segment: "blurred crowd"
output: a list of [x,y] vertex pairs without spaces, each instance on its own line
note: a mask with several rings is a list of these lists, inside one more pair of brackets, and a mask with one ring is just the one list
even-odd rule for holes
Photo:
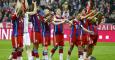
[[[37,5],[41,7],[42,10],[43,8],[43,11],[46,7],[52,9],[50,10],[55,11],[56,8],[61,7],[62,11],[68,15],[69,16],[73,16],[75,12],[80,12],[78,11],[82,8],[85,8],[87,4],[87,1],[90,1],[88,0],[37,0]],[[115,7],[114,9],[115,5],[115,0],[91,0],[93,1],[92,4],[92,6],[93,4],[95,8],[99,11],[103,13],[107,21],[108,20],[111,18],[115,19],[113,18],[115,18],[114,14],[115,12]],[[14,8],[16,1],[17,0],[0,0],[0,22],[4,22],[5,21],[10,22],[11,21],[10,18],[12,12],[14,12]],[[31,0],[28,0],[28,3],[31,3]]]

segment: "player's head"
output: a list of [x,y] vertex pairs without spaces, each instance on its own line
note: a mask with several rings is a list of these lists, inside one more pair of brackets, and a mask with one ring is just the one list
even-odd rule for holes
[[27,0],[28,5],[27,10],[29,11],[33,11],[34,9],[34,3],[33,5],[32,0]]
[[84,8],[81,13],[83,15],[85,15],[87,11],[85,8]]
[[91,13],[90,12],[93,8],[94,5],[92,0],[89,0],[87,3],[86,7],[87,13]]
[[49,9],[45,9],[44,11],[45,15],[49,14],[50,13]]
[[63,5],[63,9],[68,9],[68,2],[66,1]]
[[103,21],[101,20],[104,19],[104,15],[103,14],[99,12],[97,16],[96,16],[98,20],[98,24],[99,24]]
[[89,0],[87,3],[86,8],[89,7],[91,10],[94,6],[94,1],[93,0]]
[[56,11],[57,16],[58,15],[61,15],[61,10],[58,8]]

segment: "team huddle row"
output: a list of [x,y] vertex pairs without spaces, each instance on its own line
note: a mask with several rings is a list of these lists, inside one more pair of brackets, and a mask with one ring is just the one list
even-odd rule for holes
[[[63,48],[64,44],[63,29],[63,24],[66,23],[70,25],[69,27],[71,28],[71,35],[70,33],[71,39],[69,40],[70,42],[70,48],[68,50],[67,60],[70,60],[71,53],[75,44],[78,48],[78,59],[81,60],[91,60],[91,56],[93,51],[93,49],[96,44],[98,37],[98,33],[97,26],[102,22],[103,16],[101,13],[93,9],[89,9],[85,8],[80,11],[80,12],[75,14],[75,16],[68,18],[64,16],[62,16],[61,11],[62,10],[58,8],[53,14],[49,9],[46,9],[42,11],[41,10],[37,8],[36,1],[32,1],[33,7],[34,7],[31,11],[28,7],[27,0],[24,0],[24,4],[22,1],[17,1],[16,9],[16,12],[12,14],[12,22],[13,26],[12,39],[12,43],[13,49],[12,53],[8,59],[15,60],[22,60],[22,56],[23,48],[26,48],[26,52],[28,57],[28,60],[32,60],[37,59],[35,60],[40,60],[39,55],[39,49],[38,51],[39,44],[42,44],[43,46],[43,60],[52,60],[52,58],[54,54],[58,47],[59,47],[59,60],[63,60]],[[54,28],[54,30],[53,35],[54,33],[53,39],[53,43],[54,47],[51,49],[49,57],[48,54],[48,47],[51,43],[50,34],[50,25],[53,24]],[[33,26],[32,31],[31,38],[28,29],[28,23],[30,19],[31,21]],[[33,43],[33,50],[30,49],[30,44]],[[90,5],[88,6],[90,7]],[[42,14],[43,13],[45,14]]]

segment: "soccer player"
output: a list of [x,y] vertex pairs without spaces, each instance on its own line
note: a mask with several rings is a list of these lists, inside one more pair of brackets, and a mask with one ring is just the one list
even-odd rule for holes
[[89,29],[88,30],[93,32],[93,34],[89,34],[89,43],[87,48],[87,52],[88,54],[87,55],[88,59],[95,59],[95,58],[91,56],[95,45],[96,45],[98,38],[98,31],[97,26],[102,22],[103,16],[100,12],[96,12],[95,14],[89,17],[88,16],[89,22]]
[[30,48],[31,40],[30,42],[30,37],[28,29],[29,18],[29,14],[26,12],[29,12],[28,1],[26,0],[24,0],[23,6],[24,4],[23,8],[24,6],[25,10],[24,13],[25,11],[24,20],[24,27],[23,40],[23,44],[25,49],[26,47],[26,51],[28,58],[28,60],[32,60],[33,59]]
[[26,47],[26,52],[28,56],[28,60],[31,60],[32,59],[31,55],[30,44],[31,46],[30,36],[28,30],[28,22],[29,18],[27,13],[25,13],[24,22],[24,34],[23,38],[24,42],[23,42],[25,49]]
[[21,10],[22,6],[22,1],[18,0],[17,0],[16,9],[15,11],[17,12],[13,14],[12,18],[13,22],[12,20],[13,24],[13,28],[12,37],[12,44],[14,49],[14,53],[13,51],[11,58],[8,59],[16,60],[19,59],[17,60],[22,60],[22,56],[23,46],[23,13],[24,13],[22,8]]
[[52,57],[59,46],[59,52],[60,58],[58,59],[63,60],[63,49],[64,43],[63,30],[63,24],[65,21],[65,20],[61,15],[61,10],[59,9],[56,10],[56,16],[55,14],[54,18],[52,22],[54,25],[54,38],[53,43],[54,41],[54,47],[51,51],[50,56],[50,60],[52,59]]
[[44,47],[43,54],[43,58],[44,60],[48,60],[48,47],[50,44],[51,40],[50,35],[51,35],[50,31],[51,29],[50,28],[50,24],[52,17],[51,13],[49,9],[45,9],[44,12],[45,16],[44,14],[44,18],[42,24],[42,30],[43,44],[43,49]]
[[83,27],[82,28],[86,31],[84,32],[88,32],[89,33],[88,40],[89,40],[87,45],[85,53],[86,51],[87,54],[85,55],[85,59],[90,60],[90,59],[94,59],[96,58],[91,56],[95,45],[96,45],[98,37],[98,34],[97,25],[101,23],[103,16],[102,18],[103,15],[102,14],[97,12],[97,13],[92,16],[88,17],[89,22],[88,23],[88,29]]
[[19,60],[22,60],[22,56],[23,48],[23,17],[24,16],[18,18],[18,35],[17,39],[18,43],[17,54]]
[[[97,29],[95,23],[94,24],[89,23],[91,22],[91,20],[94,16],[98,15],[98,13],[96,13],[96,11],[94,10],[92,11],[93,6],[91,1],[88,2],[88,6],[86,6],[86,15],[87,15],[87,17],[81,16],[86,19],[87,22],[88,21],[88,23],[85,26],[84,25],[82,27],[85,30],[85,32],[88,32],[89,33],[86,38],[88,38],[88,42],[85,49],[84,49],[85,50],[83,55],[84,59],[90,59],[90,56],[89,55],[93,54],[91,53],[93,49],[93,44],[90,44],[94,42],[94,38],[96,42],[98,38]],[[93,41],[91,39],[93,39]],[[92,35],[94,35],[92,36]],[[95,20],[95,19],[94,19]],[[84,20],[85,21],[85,20]],[[86,26],[87,26],[87,27]],[[96,33],[95,33],[96,32]]]
[[[81,13],[80,13],[78,18],[80,21],[80,25],[81,29],[80,32],[80,36],[78,36],[77,41],[78,39],[77,44],[78,42],[77,48],[78,46],[78,52],[79,60],[86,59],[87,52],[86,51],[86,47],[88,43],[88,33],[86,31],[88,30],[86,30],[88,28],[88,24],[89,20],[87,20],[87,16],[88,18],[92,13],[92,12],[86,15],[86,9],[83,9]],[[92,33],[92,31],[87,31],[90,33]],[[85,29],[85,28],[86,28],[86,29]]]
[[[76,17],[68,23],[72,24],[71,25],[71,33],[70,38],[71,36],[70,41],[70,47],[68,51],[67,60],[70,60],[71,53],[74,47],[74,45],[79,46],[80,45],[80,41],[81,37],[80,39],[81,31],[81,26],[80,28],[81,23],[80,20],[78,20],[79,15],[78,17],[76,13]],[[79,52],[79,56],[80,58],[80,54]]]
[[30,20],[31,20],[33,25],[33,29],[34,31],[32,35],[33,35],[32,44],[33,42],[33,47],[32,56],[36,58],[36,60],[40,60],[38,50],[39,44],[42,43],[41,39],[42,41],[41,37],[41,33],[40,30],[41,32],[40,28],[41,29],[40,25],[41,27],[40,21],[40,19],[39,21],[37,14],[38,16],[37,12],[37,8],[36,1],[32,0],[31,8],[32,6],[31,10],[32,8],[34,9],[30,11],[32,12],[28,12],[26,13],[30,15]]
[[16,14],[12,14],[12,22],[13,26],[12,39],[12,45],[13,49],[12,53],[9,57],[8,59],[11,60],[9,59],[16,60],[17,59],[17,55],[16,51],[17,45],[17,25]]
[[[84,59],[90,59],[90,56],[89,55],[93,54],[91,52],[93,48],[92,46],[94,45],[90,44],[94,41],[90,40],[93,38],[97,40],[98,36],[97,32],[98,34],[96,27],[94,29],[95,24],[92,24],[90,23],[91,21],[90,22],[92,16],[93,17],[95,15],[96,15],[98,14],[94,12],[96,12],[94,9],[93,14],[92,12],[91,10],[93,7],[92,2],[90,1],[88,1],[88,3],[86,7],[86,14],[90,14],[90,15],[90,16],[87,17],[87,21],[89,21],[88,23],[88,27],[89,28],[85,27],[86,29],[89,33],[89,31],[93,32],[88,34],[89,36],[88,37],[88,41],[89,41],[86,48],[85,49],[84,55]],[[95,31],[96,33],[97,34],[94,33]],[[90,13],[92,13],[91,15]],[[88,29],[89,30],[87,30],[87,29]],[[93,36],[92,37],[92,35],[93,35]]]

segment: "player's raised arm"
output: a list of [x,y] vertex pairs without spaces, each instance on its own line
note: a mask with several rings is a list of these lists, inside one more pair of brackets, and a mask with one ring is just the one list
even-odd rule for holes
[[29,6],[28,7],[28,2],[29,1],[25,0],[25,6],[27,10]]
[[85,18],[88,18],[91,14],[95,13],[95,10],[85,16],[81,15],[81,20]]
[[49,9],[45,9],[44,12],[45,13],[44,18],[45,23],[46,22],[50,22],[51,20],[51,13]]
[[64,23],[65,21],[58,22],[53,21],[51,22],[55,25],[58,25]]
[[89,20],[90,18],[90,20],[96,17],[99,13],[98,11],[94,16],[88,17]]
[[22,6],[22,5],[20,1],[18,0],[17,1],[17,3],[15,7],[17,15],[18,14],[20,14],[18,13],[22,11],[20,11]]
[[34,3],[34,10],[30,12],[26,12],[28,13],[26,14],[33,15],[37,12],[37,7],[36,2],[32,2],[33,5]]

